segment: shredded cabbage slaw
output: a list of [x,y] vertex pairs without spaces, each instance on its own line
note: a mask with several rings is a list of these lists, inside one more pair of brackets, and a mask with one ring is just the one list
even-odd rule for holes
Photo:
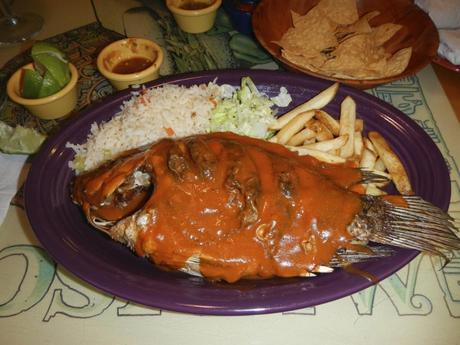
[[292,98],[284,87],[281,88],[278,96],[270,98],[260,93],[251,78],[247,77],[242,77],[240,88],[234,90],[231,96],[220,100],[216,106],[212,111],[210,123],[210,132],[228,131],[243,135],[259,138],[268,138],[271,134],[269,127],[275,120],[275,115],[272,109],[274,105],[285,107],[291,102]]

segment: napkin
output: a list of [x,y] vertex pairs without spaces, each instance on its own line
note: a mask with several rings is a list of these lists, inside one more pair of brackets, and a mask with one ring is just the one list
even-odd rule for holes
[[455,30],[439,30],[440,40],[440,44],[438,50],[438,54],[449,60],[452,64],[456,65],[460,65],[460,29]]
[[460,65],[460,0],[416,0],[415,3],[431,17],[439,31],[440,43],[438,50],[438,54],[446,59],[454,65]]
[[460,29],[460,0],[416,0],[415,3],[430,16],[433,21],[438,29]]
[[29,156],[23,155],[8,155],[0,153],[0,225],[3,221],[12,199],[25,179],[26,173],[27,175],[28,165],[24,163]]

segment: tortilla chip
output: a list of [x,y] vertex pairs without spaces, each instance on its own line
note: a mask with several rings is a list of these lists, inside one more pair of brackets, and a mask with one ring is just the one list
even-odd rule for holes
[[358,34],[368,33],[372,33],[372,29],[368,22],[366,18],[360,18],[359,20],[352,24],[348,25],[344,25],[338,26],[335,32],[335,34],[339,42],[339,43],[346,39],[347,39]]
[[380,12],[378,10],[374,10],[374,11],[369,12],[363,15],[361,18],[367,20],[365,21],[369,22],[374,18],[380,15]]
[[372,44],[368,35],[356,35],[345,40],[338,46],[334,52],[335,58],[329,60],[324,64],[323,69],[326,71],[339,71],[346,73],[351,70],[355,70],[363,68],[368,62],[368,55],[363,52],[365,52],[372,48]]
[[277,44],[282,47],[282,56],[294,64],[317,73],[340,78],[355,79],[375,79],[399,74],[406,68],[410,60],[412,48],[401,49],[393,56],[385,51],[384,43],[391,39],[403,26],[391,23],[386,23],[372,28],[369,21],[379,15],[379,11],[372,11],[359,18],[356,4],[356,0],[319,0],[321,1],[304,16],[291,12],[293,27],[288,30]]
[[311,56],[318,55],[323,50],[327,48],[336,46],[338,43],[334,33],[336,25],[317,11],[310,11],[305,16],[299,17],[293,17],[293,21],[296,23],[294,28],[290,28],[283,36],[279,42],[275,42],[283,48],[295,52],[299,55]]
[[294,27],[297,27],[301,21],[302,16],[299,14],[291,10],[291,14],[292,22]]
[[[300,30],[311,29],[315,29],[311,26],[320,22],[325,18],[324,13],[316,5],[308,12],[302,16],[299,15],[293,11],[291,11],[292,20],[295,28]],[[338,25],[333,23],[329,23],[329,25]]]
[[412,53],[412,47],[408,47],[402,49],[398,51],[387,61],[387,65],[384,72],[384,76],[387,77],[397,75],[403,72],[407,67],[409,63]]
[[321,59],[321,55],[318,55],[312,58],[306,57],[302,55],[299,55],[295,53],[285,49],[283,49],[282,52],[282,56],[288,60],[289,61],[298,66],[312,71],[315,72],[319,71],[319,68],[323,65],[326,60],[325,58]]
[[349,79],[373,79],[381,77],[387,67],[387,62],[386,60],[389,56],[382,47],[375,47],[369,34],[361,34],[349,38],[340,44],[334,52],[335,58],[327,61],[321,68],[324,73],[338,77],[345,77]]
[[386,53],[383,48],[378,48],[374,55],[370,57],[369,62],[366,67],[365,70],[366,74],[369,76],[379,77],[384,75],[384,72],[387,66],[387,60],[391,55]]
[[385,23],[381,25],[372,29],[372,35],[376,46],[380,46],[382,45],[395,35],[397,31],[399,31],[402,27],[402,25],[400,25],[392,23]]
[[358,12],[355,0],[323,0],[318,3],[319,4],[315,7],[320,10],[331,20],[338,24],[342,25],[351,24],[355,22],[359,19]]

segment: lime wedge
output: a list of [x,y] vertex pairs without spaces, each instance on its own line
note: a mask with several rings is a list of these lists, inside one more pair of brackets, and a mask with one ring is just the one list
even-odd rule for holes
[[35,70],[28,70],[24,72],[22,83],[22,95],[26,98],[41,98],[49,96],[62,89],[70,81],[71,75],[68,61],[64,53],[60,51],[57,47],[52,44],[45,42],[39,42],[34,44],[31,50],[31,55],[34,61],[34,66]]
[[59,84],[54,78],[48,70],[44,75],[43,80],[38,94],[38,98],[41,98],[49,96],[55,93],[61,89],[62,88]]
[[31,154],[36,152],[47,137],[43,135],[31,128],[26,128],[18,125],[14,128],[0,121],[0,151],[10,154]]
[[36,56],[41,54],[45,54],[53,56],[57,58],[63,62],[67,63],[68,61],[66,58],[65,54],[61,51],[54,45],[47,42],[39,42],[34,44],[31,50],[31,55],[34,60]]
[[40,54],[35,56],[34,55],[34,60],[36,68],[39,72],[44,73],[50,73],[55,80],[61,88],[65,86],[69,81],[70,79],[70,70],[67,62],[64,62],[52,55],[44,54]]
[[43,77],[37,71],[29,69],[24,69],[23,73],[22,88],[22,97],[26,98],[31,99],[37,98],[43,81]]

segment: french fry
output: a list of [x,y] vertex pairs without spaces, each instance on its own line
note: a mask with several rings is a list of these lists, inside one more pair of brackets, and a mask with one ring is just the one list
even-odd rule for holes
[[370,170],[370,171],[372,174],[381,176],[387,179],[386,181],[382,182],[374,182],[374,185],[378,187],[383,187],[387,185],[391,180],[392,182],[392,176],[388,173],[382,171],[374,170]]
[[378,196],[382,195],[386,195],[387,193],[380,189],[374,184],[371,183],[366,185],[366,189],[365,194],[369,195]]
[[374,166],[377,158],[375,154],[367,148],[364,148],[362,152],[361,158],[359,163],[359,167],[365,169],[370,170],[374,169]]
[[376,155],[377,155],[376,151],[372,143],[368,138],[364,137],[363,140],[364,147],[371,151],[372,152]]
[[334,136],[330,130],[323,124],[320,122],[318,122],[317,125],[318,129],[316,137],[316,140],[319,141],[330,140],[334,138]]
[[326,152],[321,151],[302,147],[296,146],[289,146],[288,148],[293,151],[295,151],[300,155],[308,155],[312,156],[317,159],[327,163],[337,164],[338,163],[345,163],[346,159],[339,156],[333,155]]
[[338,149],[334,149],[336,150],[330,150],[326,152],[330,154],[332,155],[339,156],[340,150]]
[[305,128],[290,138],[286,144],[286,145],[291,146],[296,146],[300,145],[309,139],[314,139],[316,136],[316,132],[311,129],[307,128]]
[[339,121],[321,108],[328,104],[336,95],[338,87],[337,83],[321,92],[307,102],[290,111],[278,119],[271,129],[278,130],[277,134],[269,140],[273,142],[283,144],[289,149],[301,155],[310,155],[324,162],[333,164],[349,162],[373,173],[386,177],[389,181],[381,182],[375,182],[364,185],[366,194],[375,195],[383,195],[387,193],[380,188],[384,186],[392,180],[400,194],[414,194],[404,167],[399,159],[382,136],[377,132],[369,132],[368,137],[363,137],[364,120],[356,118],[356,102],[349,96],[345,97],[341,105]]
[[414,194],[406,171],[399,158],[393,151],[380,133],[374,131],[370,131],[368,135],[374,146],[377,152],[385,165],[386,168],[390,174],[395,185],[397,190],[404,195],[410,195]]
[[315,118],[326,126],[331,132],[334,136],[338,136],[339,134],[340,126],[339,122],[326,112],[322,110],[318,109],[316,110],[315,111]]
[[348,158],[353,156],[354,150],[354,134],[355,130],[356,108],[356,104],[351,97],[347,96],[341,104],[340,127],[340,135],[348,134],[348,140],[346,144],[340,149],[340,156],[344,158]]
[[339,87],[339,83],[335,83],[319,93],[308,101],[300,105],[281,116],[270,126],[270,129],[275,130],[279,130],[282,128],[290,121],[299,114],[313,109],[321,109],[331,101],[335,96]]
[[359,159],[361,156],[363,149],[364,145],[363,144],[363,139],[361,131],[355,131],[354,136],[354,155]]
[[283,126],[275,136],[278,143],[283,145],[287,143],[292,136],[293,136],[303,128],[304,128],[305,123],[309,121],[314,115],[314,111],[310,110],[305,112],[299,113]]
[[380,158],[379,157],[376,161],[373,169],[377,171],[386,171],[386,168],[384,163],[382,159]]
[[311,120],[305,124],[305,127],[310,129],[313,130],[316,134],[315,138],[319,141],[334,139],[334,136],[330,130],[324,124],[317,120]]
[[348,139],[348,135],[343,135],[330,140],[318,141],[318,142],[302,146],[302,148],[306,148],[311,149],[322,151],[328,151],[340,149],[347,141]]

